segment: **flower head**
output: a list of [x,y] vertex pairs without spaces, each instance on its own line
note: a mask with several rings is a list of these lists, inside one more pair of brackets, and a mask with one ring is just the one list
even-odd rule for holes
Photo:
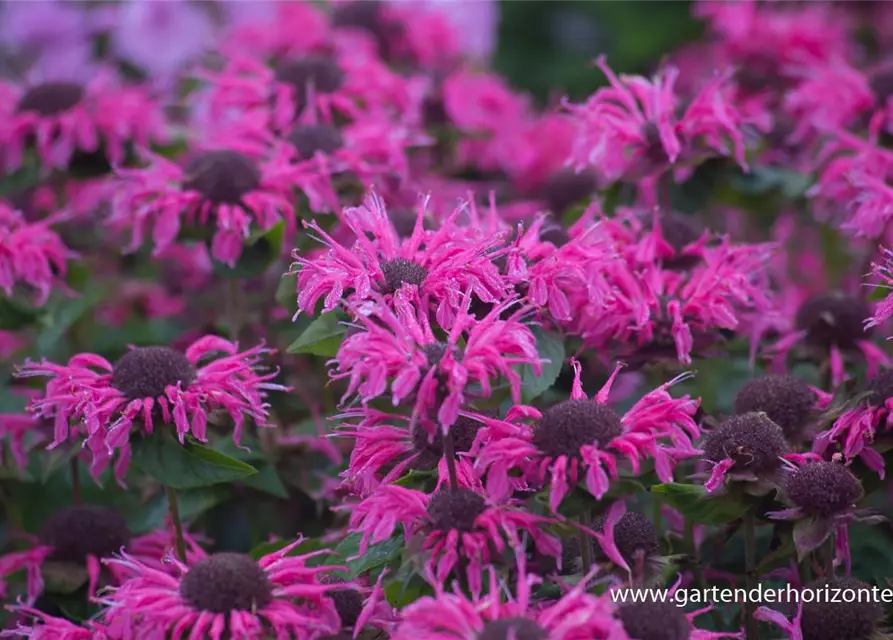
[[639,512],[626,510],[622,502],[618,502],[604,515],[596,519],[592,526],[598,546],[596,555],[608,560],[624,570],[631,576],[633,583],[640,584],[659,579],[663,565],[659,552],[660,546],[657,532],[649,519]]
[[705,460],[714,465],[710,478],[705,485],[707,491],[715,491],[728,479],[757,483],[751,490],[758,491],[765,482],[774,482],[782,464],[782,456],[788,452],[788,446],[781,428],[764,413],[758,412],[751,412],[727,418],[705,436],[702,446]]
[[561,560],[561,542],[544,531],[550,520],[530,513],[513,505],[510,501],[496,500],[469,479],[465,486],[451,487],[442,485],[430,494],[396,485],[384,485],[352,507],[350,528],[363,533],[358,555],[363,555],[370,544],[382,542],[393,535],[398,525],[402,526],[407,543],[417,537],[421,539],[421,548],[429,554],[425,564],[434,581],[441,586],[464,557],[468,581],[473,593],[480,593],[482,571],[486,565],[496,561],[506,551],[516,551],[521,543],[521,533],[528,534],[541,554]]
[[322,633],[336,633],[341,625],[333,601],[324,595],[335,589],[334,585],[321,583],[321,573],[333,567],[308,566],[308,560],[327,551],[301,555],[287,555],[299,543],[300,539],[280,550],[255,560],[244,554],[225,552],[207,555],[185,565],[174,558],[175,574],[162,572],[125,553],[105,561],[107,565],[120,567],[132,576],[102,598],[106,608],[102,617],[109,627],[120,631],[123,637],[139,637],[140,632],[151,630],[162,633],[189,632],[196,638],[206,635],[214,640],[225,638],[225,629],[241,638],[261,639],[267,627],[279,636],[308,640]]
[[[271,352],[261,345],[240,353],[237,345],[215,336],[205,336],[192,343],[184,353],[164,346],[134,348],[113,364],[96,354],[82,354],[75,356],[64,366],[45,361],[25,363],[19,370],[19,376],[47,376],[51,378],[43,396],[33,401],[31,409],[36,416],[54,420],[54,437],[51,448],[73,438],[84,437],[93,455],[92,472],[96,478],[108,465],[115,449],[121,452],[114,473],[123,482],[130,460],[130,435],[135,424],[139,424],[146,434],[151,434],[157,422],[175,425],[178,437],[182,443],[187,434],[201,441],[206,441],[208,414],[215,409],[224,409],[234,423],[234,440],[239,443],[246,418],[252,419],[260,426],[267,426],[267,406],[264,402],[267,390],[285,390],[282,386],[269,382],[278,372],[263,373],[259,366],[262,355]],[[202,364],[210,356],[216,357]]]
[[7,296],[12,297],[15,286],[19,284],[26,285],[36,290],[36,302],[41,305],[47,300],[54,285],[60,284],[67,271],[67,261],[77,256],[66,248],[59,236],[49,228],[55,218],[48,218],[39,222],[27,223],[20,212],[15,211],[4,203],[0,201],[0,288]]
[[536,488],[550,485],[550,507],[556,514],[563,499],[578,481],[584,481],[587,490],[598,500],[608,491],[611,478],[617,479],[619,460],[627,460],[635,474],[640,473],[642,460],[653,459],[657,474],[665,482],[671,481],[676,460],[697,455],[699,451],[692,446],[691,439],[699,436],[699,430],[693,419],[698,403],[687,396],[675,400],[666,390],[685,376],[678,378],[645,395],[623,416],[606,405],[611,388],[620,367],[616,369],[604,387],[590,401],[582,390],[580,364],[574,359],[575,380],[570,398],[542,411],[523,405],[512,407],[503,421],[480,416],[486,426],[485,445],[477,455],[476,466],[487,473],[488,489],[496,495],[509,495],[518,479],[510,476],[513,471],[520,471],[521,483]]
[[159,105],[140,87],[123,87],[109,73],[97,75],[87,84],[60,81],[46,82],[22,88],[0,82],[0,160],[7,171],[13,171],[21,165],[25,150],[33,143],[38,156],[44,165],[53,169],[66,168],[77,152],[93,153],[101,150],[113,164],[125,160],[126,144],[131,143],[143,147],[163,140],[166,133]]
[[800,379],[787,375],[767,375],[750,380],[737,393],[734,404],[735,414],[743,414],[753,412],[763,412],[771,421],[780,426],[788,442],[797,442],[808,438],[807,428],[813,425],[820,414],[830,400],[827,394],[812,387]]
[[6,607],[12,612],[29,618],[30,624],[20,622],[15,629],[10,629],[2,632],[2,636],[29,638],[33,640],[111,640],[112,636],[104,625],[94,621],[87,621],[84,626],[79,626],[64,618],[54,616],[35,608],[23,605]]

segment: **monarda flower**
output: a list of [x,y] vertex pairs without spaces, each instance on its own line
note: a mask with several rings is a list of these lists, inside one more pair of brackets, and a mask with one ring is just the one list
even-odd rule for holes
[[704,460],[713,465],[711,474],[705,485],[708,492],[716,491],[728,480],[744,482],[749,491],[758,495],[766,491],[777,483],[783,459],[789,448],[781,428],[769,419],[765,413],[751,412],[728,418],[707,434],[701,444]]
[[0,288],[8,297],[12,297],[16,285],[24,285],[36,290],[35,302],[40,305],[44,304],[48,298],[54,285],[61,284],[67,270],[67,261],[78,256],[65,246],[57,234],[50,229],[52,222],[59,219],[58,216],[31,223],[26,222],[21,212],[16,211],[0,200]]
[[297,272],[298,310],[313,315],[318,301],[324,297],[323,312],[331,311],[344,299],[352,305],[371,299],[375,294],[396,296],[412,289],[423,303],[436,305],[439,325],[447,327],[461,300],[461,293],[470,290],[481,302],[494,303],[503,301],[509,293],[508,287],[492,260],[492,255],[501,243],[500,237],[478,240],[462,233],[455,222],[463,209],[457,209],[434,233],[425,231],[422,224],[427,203],[422,202],[412,236],[401,239],[391,222],[382,199],[371,193],[360,207],[344,209],[343,220],[355,237],[353,247],[343,246],[322,230],[315,221],[304,224],[329,248],[326,253],[312,258],[304,258],[295,251],[291,272]]
[[111,163],[118,164],[124,161],[128,143],[143,147],[164,140],[166,133],[160,107],[142,88],[121,86],[108,72],[97,76],[85,85],[74,82],[46,82],[26,87],[0,83],[0,164],[11,173],[21,166],[24,154],[32,145],[44,166],[50,169],[64,169],[79,152],[90,154],[101,151]]
[[599,560],[607,560],[623,570],[633,584],[652,583],[662,578],[662,571],[665,565],[660,555],[660,545],[657,532],[649,519],[639,512],[627,511],[623,502],[618,500],[605,514],[594,521],[591,528],[598,545],[595,556]]
[[522,554],[522,533],[529,535],[539,553],[560,562],[562,550],[559,540],[545,531],[551,520],[528,512],[509,501],[498,499],[477,486],[452,487],[441,484],[430,494],[396,485],[384,485],[351,508],[350,529],[362,533],[358,556],[364,555],[368,547],[389,539],[400,525],[408,545],[421,540],[421,548],[428,556],[425,562],[429,573],[437,584],[443,585],[454,569],[465,563],[466,575],[472,593],[480,594],[482,572],[485,566],[500,559],[505,552]]
[[75,356],[64,366],[44,360],[38,363],[28,361],[18,369],[18,376],[50,376],[44,395],[32,402],[31,410],[37,417],[54,420],[54,437],[50,449],[71,439],[84,438],[93,455],[91,471],[96,478],[107,467],[115,449],[120,452],[115,468],[115,476],[123,483],[130,461],[130,434],[136,422],[146,434],[151,434],[157,422],[174,425],[181,443],[189,435],[201,441],[207,441],[208,414],[222,408],[234,422],[234,442],[239,443],[246,418],[253,419],[258,426],[267,426],[267,405],[263,402],[268,390],[286,390],[283,386],[270,382],[279,371],[264,373],[260,365],[261,358],[272,351],[261,346],[240,352],[237,345],[216,336],[205,336],[192,343],[184,353],[165,346],[135,347],[113,364],[99,355],[86,353]]
[[[344,483],[354,495],[365,497],[381,484],[388,484],[400,478],[408,470],[428,471],[437,468],[444,455],[443,431],[434,425],[422,426],[423,420],[416,421],[413,426],[411,416],[384,413],[367,406],[361,409],[349,410],[333,418],[339,420],[359,419],[358,423],[343,422],[339,425],[337,435],[355,439],[347,470],[342,473]],[[460,415],[449,431],[454,451],[458,457],[472,449],[482,424],[474,419]]]
[[836,462],[813,461],[804,457],[799,461],[803,464],[788,463],[782,484],[786,499],[793,507],[767,514],[770,518],[778,520],[795,520],[793,536],[799,559],[819,548],[830,536],[834,535],[835,547],[834,566],[846,563],[849,574],[850,557],[848,539],[848,524],[854,521],[872,524],[882,521],[884,517],[876,516],[865,510],[856,509],[856,504],[863,496],[863,490],[860,482],[846,466]]
[[289,192],[274,184],[271,177],[282,170],[283,156],[275,151],[265,158],[248,156],[237,148],[216,143],[191,155],[185,164],[181,165],[149,152],[143,153],[150,163],[146,168],[117,170],[122,180],[113,198],[110,223],[113,227],[131,230],[131,241],[126,250],[133,252],[140,248],[147,233],[151,234],[156,256],[174,243],[184,224],[200,227],[212,225],[216,228],[211,245],[211,253],[217,260],[233,267],[242,253],[245,240],[253,231],[269,229],[284,220],[287,233],[295,233],[294,212]]
[[30,624],[20,621],[15,629],[9,629],[2,632],[4,637],[22,637],[34,640],[112,640],[109,630],[103,625],[94,621],[86,621],[82,627],[64,618],[54,616],[35,608],[23,605],[7,607],[12,613],[27,617]]
[[864,462],[867,467],[877,472],[882,479],[885,474],[885,462],[882,455],[873,449],[872,445],[879,431],[887,432],[893,422],[893,370],[885,368],[869,379],[864,389],[865,393],[858,405],[841,414],[829,429],[818,434],[814,440],[813,451],[823,456],[841,454],[848,464],[858,457]]
[[744,135],[741,130],[742,118],[722,93],[731,76],[731,71],[716,76],[686,107],[682,115],[677,115],[678,102],[674,87],[679,72],[675,67],[667,67],[650,81],[640,76],[616,76],[601,56],[596,64],[607,76],[611,86],[599,89],[583,105],[566,105],[577,120],[578,131],[571,157],[578,171],[591,166],[606,184],[620,180],[633,181],[661,174],[672,166],[686,168],[704,158],[715,155],[732,157],[746,171]]
[[386,632],[394,628],[397,618],[397,611],[389,605],[381,585],[385,575],[384,571],[379,577],[378,582],[371,588],[358,586],[354,587],[338,587],[344,581],[324,575],[320,580],[325,584],[333,584],[335,588],[326,592],[324,596],[331,601],[335,608],[341,623],[341,634],[325,635],[318,640],[345,640],[369,629],[376,628]]
[[[773,623],[786,633],[789,640],[839,640],[845,638],[856,640],[868,640],[876,636],[885,617],[884,608],[873,594],[873,586],[853,577],[825,577],[807,584],[803,589],[815,592],[811,598],[798,598],[797,613],[791,621],[784,614],[764,606],[757,609],[755,618]],[[846,598],[834,598],[835,594],[847,593]]]
[[619,462],[626,459],[635,475],[640,473],[643,460],[652,459],[658,476],[664,482],[672,482],[675,461],[700,454],[690,442],[701,434],[693,419],[699,403],[687,396],[677,399],[671,397],[666,389],[689,376],[683,375],[648,393],[621,416],[606,404],[620,365],[593,399],[588,399],[582,389],[580,363],[573,359],[575,374],[571,397],[541,412],[533,407],[518,404],[509,410],[504,421],[479,416],[486,426],[483,449],[477,453],[476,466],[486,473],[488,490],[495,496],[508,496],[517,487],[519,480],[531,487],[550,486],[549,505],[556,514],[563,499],[579,481],[583,481],[587,490],[598,500],[607,493],[612,478],[617,480]]
[[461,592],[448,593],[435,581],[435,597],[425,596],[404,608],[401,623],[392,637],[393,640],[452,638],[459,640],[610,640],[625,638],[621,622],[614,617],[615,607],[609,595],[597,597],[587,593],[585,580],[570,589],[555,601],[539,604],[533,600],[532,587],[540,582],[539,578],[526,572],[522,553],[518,555],[518,582],[514,594],[503,584],[498,584],[494,569],[490,569],[489,589],[487,595],[470,600]]
[[[396,314],[380,301],[369,314],[357,316],[362,329],[345,339],[332,363],[334,367],[329,376],[335,379],[349,379],[342,403],[356,393],[365,403],[386,393],[389,379],[392,399],[395,406],[414,393],[412,419],[427,427],[436,408],[437,422],[444,431],[456,422],[460,411],[473,396],[490,397],[494,380],[503,377],[508,383],[516,403],[521,398],[521,378],[515,366],[527,364],[539,375],[542,362],[538,354],[534,334],[518,320],[526,311],[520,308],[505,321],[499,317],[514,304],[510,302],[494,307],[480,322],[469,314],[470,291],[464,297],[462,308],[451,327],[445,341],[438,340],[430,325],[427,312],[406,300],[396,301]],[[470,388],[476,382],[478,389]]]
[[893,315],[893,250],[887,249],[883,249],[883,262],[873,262],[872,265],[871,275],[879,281],[879,282],[872,285],[881,288],[892,291],[885,298],[877,303],[872,315],[866,319],[866,329],[870,329],[876,327],[889,320]]
[[832,386],[839,386],[846,378],[845,357],[861,353],[866,363],[869,377],[875,375],[880,365],[889,364],[889,357],[870,341],[873,332],[871,327],[866,325],[866,320],[872,315],[871,306],[862,299],[838,292],[810,296],[801,304],[796,313],[793,326],[768,348],[773,357],[773,364],[776,371],[783,372],[788,356],[796,346],[801,346],[810,358],[823,364],[830,373]]
[[787,375],[767,375],[755,378],[744,385],[735,396],[734,409],[736,414],[743,414],[753,412],[763,412],[773,422],[781,428],[786,439],[791,444],[810,440],[812,436],[810,430],[817,422],[822,412],[830,404],[831,396],[795,377]]
[[243,640],[260,640],[271,632],[277,637],[310,640],[322,634],[337,634],[341,622],[334,603],[325,595],[339,587],[332,584],[324,584],[321,579],[323,572],[344,569],[340,567],[308,566],[308,560],[330,552],[325,550],[303,555],[288,555],[303,540],[299,539],[279,550],[255,560],[244,554],[225,552],[208,555],[186,564],[172,558],[176,573],[166,573],[146,565],[128,554],[105,561],[107,565],[119,567],[132,576],[120,586],[112,588],[102,601],[106,608],[101,618],[118,637],[139,637],[150,632],[161,635],[190,633],[194,637],[207,637],[213,640],[228,638]]

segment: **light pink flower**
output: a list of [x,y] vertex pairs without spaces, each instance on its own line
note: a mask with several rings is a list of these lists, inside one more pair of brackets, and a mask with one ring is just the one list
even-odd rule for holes
[[108,465],[115,450],[120,453],[115,468],[116,477],[122,483],[129,466],[131,451],[129,440],[135,423],[151,434],[157,421],[175,425],[181,443],[188,435],[200,441],[207,441],[208,414],[215,409],[224,409],[233,421],[235,443],[239,443],[246,418],[253,419],[258,426],[267,426],[267,406],[264,401],[267,390],[286,390],[283,386],[269,382],[278,375],[278,370],[264,374],[260,365],[263,356],[272,352],[261,345],[240,353],[237,345],[215,336],[206,336],[195,341],[184,353],[162,346],[134,348],[113,364],[98,355],[86,353],[74,356],[66,365],[58,365],[45,360],[38,363],[27,361],[18,371],[19,377],[46,376],[51,378],[42,397],[33,401],[31,411],[37,416],[54,421],[55,434],[50,449],[69,440],[83,438],[93,455],[91,471],[96,478]]
[[701,433],[693,418],[700,403],[686,396],[675,400],[666,389],[689,376],[684,374],[645,395],[622,416],[606,405],[619,366],[591,401],[582,390],[580,364],[573,359],[575,377],[571,397],[542,412],[530,406],[515,405],[502,421],[480,416],[485,425],[485,435],[481,436],[483,447],[476,454],[476,467],[486,474],[488,491],[496,497],[510,496],[513,490],[526,486],[534,489],[549,486],[549,506],[556,514],[562,501],[578,482],[584,482],[586,489],[598,500],[607,493],[611,480],[619,478],[620,462],[627,461],[633,474],[640,474],[643,461],[653,460],[658,477],[664,482],[671,482],[676,461],[701,454],[691,443]]

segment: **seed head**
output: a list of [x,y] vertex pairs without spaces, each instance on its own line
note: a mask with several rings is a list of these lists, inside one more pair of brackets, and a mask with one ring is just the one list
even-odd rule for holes
[[578,173],[571,169],[564,169],[552,175],[542,187],[542,196],[549,210],[556,216],[560,216],[574,205],[591,196],[597,187],[594,176],[588,172]]
[[280,65],[275,72],[276,80],[289,85],[294,89],[295,105],[299,112],[307,104],[307,91],[308,85],[312,84],[316,93],[331,93],[339,89],[344,84],[344,75],[336,61],[329,57],[318,55],[312,55],[303,58],[287,61]]
[[[649,519],[640,513],[628,510],[615,525],[614,532],[614,541],[621,555],[628,565],[633,566],[637,552],[643,552],[645,558],[655,557],[659,552],[659,542],[657,533]],[[599,532],[603,532],[607,517],[601,515],[593,524],[593,529]],[[596,553],[602,555],[601,547],[596,547]]]
[[112,376],[112,386],[120,391],[130,400],[142,398],[156,398],[164,395],[166,387],[181,384],[182,388],[186,388],[196,380],[196,369],[183,353],[167,347],[159,346],[135,348],[120,358],[114,365]]
[[253,160],[241,153],[230,150],[218,150],[203,153],[193,158],[185,169],[186,180],[183,185],[185,189],[199,192],[205,199],[214,204],[241,204],[245,195],[259,187],[261,175]]
[[730,417],[721,423],[706,436],[703,445],[705,460],[719,462],[728,458],[736,461],[732,471],[736,473],[752,473],[759,477],[770,475],[779,469],[781,462],[780,458],[788,449],[782,430],[763,413],[752,412]]
[[[442,431],[438,428],[433,439],[429,440],[429,432],[418,423],[414,427],[412,433],[413,447],[419,455],[416,466],[423,469],[433,469],[444,455]],[[470,450],[481,426],[479,422],[461,415],[450,428],[455,452],[466,452]]]
[[45,117],[54,116],[70,109],[80,102],[84,94],[83,88],[76,83],[64,82],[47,82],[35,86],[30,89],[21,97],[16,108],[16,113],[33,112]]
[[442,531],[456,530],[466,532],[473,531],[476,518],[485,511],[486,507],[484,498],[470,489],[458,488],[447,488],[439,491],[432,496],[429,502],[427,510],[429,520],[433,528]]
[[774,422],[781,427],[786,437],[794,439],[801,434],[803,428],[815,415],[816,396],[808,384],[797,378],[786,375],[770,375],[753,379],[743,386],[735,398],[735,412],[739,414],[762,411]]
[[884,369],[868,382],[865,390],[871,393],[862,401],[867,405],[873,407],[883,407],[887,399],[893,397],[893,369]]
[[415,285],[420,287],[424,281],[427,274],[427,269],[415,262],[400,258],[387,261],[381,264],[381,268],[385,283],[385,293],[391,293],[396,292],[405,284]]
[[830,578],[825,578],[809,583],[805,588],[823,592],[827,588],[832,596],[837,588],[842,595],[844,589],[854,590],[857,595],[854,602],[844,602],[843,598],[821,597],[813,598],[811,602],[804,602],[802,609],[801,628],[804,640],[869,640],[885,615],[880,602],[872,601],[862,589],[871,589],[871,585],[852,577]]
[[331,125],[321,123],[315,124],[298,125],[294,128],[289,136],[289,142],[294,146],[302,160],[308,160],[313,158],[317,151],[327,155],[343,147],[343,138],[339,130]]
[[872,333],[872,329],[864,329],[864,320],[870,316],[871,312],[867,304],[859,298],[837,293],[816,295],[807,299],[801,306],[796,315],[796,328],[807,332],[807,342],[817,347],[828,348],[835,345],[847,349],[855,348],[857,341],[868,339]]
[[618,613],[628,637],[638,640],[688,640],[691,636],[691,626],[683,610],[671,602],[648,601],[644,602],[628,603],[621,605],[618,609]]
[[663,259],[663,266],[668,269],[675,270],[684,270],[692,268],[702,261],[700,257],[692,255],[684,255],[680,253],[685,247],[699,239],[704,230],[694,219],[687,215],[675,213],[669,213],[661,217],[660,224],[662,237],[673,249],[677,255]]
[[842,464],[824,461],[811,463],[797,469],[788,478],[786,487],[787,493],[792,502],[803,509],[810,516],[830,517],[845,511],[861,498],[863,492],[859,480]]
[[212,555],[199,561],[189,569],[180,584],[180,596],[198,610],[222,614],[238,611],[254,611],[265,608],[272,600],[272,586],[264,570],[251,557],[238,553],[225,552]]
[[353,627],[356,623],[363,609],[363,597],[357,590],[348,588],[343,588],[325,592],[327,597],[332,600],[339,616],[343,627]]
[[112,508],[95,505],[77,505],[64,508],[58,511],[45,522],[39,536],[40,543],[54,548],[50,559],[57,561],[83,564],[88,556],[99,558],[109,557],[120,552],[131,540],[131,535],[126,522],[122,515]]
[[[487,622],[477,635],[475,640],[548,640],[548,633],[541,627],[530,619],[520,618],[506,618]],[[513,636],[508,634],[513,631]]]
[[597,443],[602,447],[622,433],[623,429],[620,417],[611,409],[594,401],[583,399],[571,399],[559,403],[547,409],[534,428],[533,444],[548,457],[566,456],[570,458],[579,458],[581,447]]

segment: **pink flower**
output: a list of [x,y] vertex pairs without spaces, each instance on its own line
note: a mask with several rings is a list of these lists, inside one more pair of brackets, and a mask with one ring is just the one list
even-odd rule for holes
[[600,89],[581,105],[565,104],[576,120],[579,129],[570,158],[578,171],[591,165],[607,184],[621,179],[631,181],[660,174],[679,161],[689,163],[708,155],[732,156],[743,169],[747,170],[741,116],[723,95],[726,82],[731,78],[731,71],[715,77],[687,106],[682,116],[677,116],[677,98],[673,89],[679,72],[675,67],[667,67],[651,81],[639,76],[616,76],[607,65],[603,55],[596,63],[609,79],[611,85]]
[[222,5],[232,22],[232,27],[220,38],[235,50],[248,55],[264,57],[290,55],[302,55],[323,48],[330,42],[332,35],[324,13],[312,2],[301,0],[290,2],[259,2],[255,0],[249,2],[227,2]]
[[640,474],[643,460],[653,459],[656,473],[663,482],[672,482],[674,464],[679,460],[701,454],[691,443],[701,433],[693,419],[699,403],[687,397],[673,399],[666,389],[689,376],[683,375],[648,393],[621,416],[607,405],[611,387],[619,370],[619,365],[607,382],[591,401],[582,390],[580,364],[572,359],[575,375],[571,397],[541,412],[533,407],[518,404],[509,410],[504,420],[479,417],[486,426],[482,449],[477,453],[476,466],[486,473],[488,492],[497,497],[505,497],[524,484],[534,489],[550,485],[549,505],[556,514],[562,501],[578,482],[583,481],[587,490],[598,500],[608,492],[611,479],[618,479],[621,459],[628,462],[634,474]]
[[4,203],[0,201],[0,289],[11,298],[16,284],[26,285],[36,290],[36,304],[41,305],[46,302],[54,285],[62,283],[67,271],[67,261],[77,257],[75,253],[67,249],[57,234],[50,230],[50,225],[54,220],[58,220],[59,216],[51,217],[39,222],[27,223],[20,212],[15,211]]
[[[893,290],[893,256],[893,250],[884,248],[882,254],[883,262],[872,262],[872,269],[871,274],[881,282],[872,286]],[[873,314],[868,318],[866,318],[866,329],[874,328],[888,321],[893,315],[893,291],[876,304]]]
[[[349,383],[342,402],[356,394],[366,403],[386,392],[389,381],[394,406],[414,394],[413,420],[425,425],[433,410],[437,408],[437,422],[445,432],[457,419],[469,396],[490,397],[494,380],[501,377],[508,381],[515,402],[520,401],[521,381],[516,365],[529,364],[537,374],[541,369],[536,340],[529,328],[518,321],[525,311],[521,308],[504,321],[499,317],[515,303],[510,302],[496,306],[480,322],[468,314],[471,292],[467,292],[445,341],[438,340],[429,323],[427,310],[420,309],[410,300],[397,298],[394,312],[380,300],[369,312],[357,318],[363,329],[345,339],[331,363],[335,365],[329,375],[334,379],[349,378]],[[469,394],[468,386],[476,382],[479,389]]]
[[95,152],[101,149],[113,164],[120,164],[125,160],[126,145],[130,143],[143,147],[165,140],[166,132],[159,105],[140,88],[120,85],[110,73],[99,73],[86,86],[73,82],[47,82],[22,88],[0,82],[0,160],[7,171],[14,171],[22,165],[24,151],[33,143],[39,158],[48,169],[62,169],[68,165],[76,151]]
[[425,0],[411,4],[390,0],[387,14],[404,22],[403,38],[419,64],[430,66],[439,62],[453,63],[459,55],[464,54],[480,60],[487,60],[495,50],[498,35],[499,9],[498,3],[492,0],[473,0],[459,4],[445,0]]
[[287,555],[303,540],[299,539],[279,550],[255,560],[246,555],[226,552],[201,557],[186,564],[172,558],[175,573],[167,573],[148,566],[127,553],[104,562],[111,567],[118,567],[132,576],[101,599],[105,608],[102,618],[116,637],[141,637],[149,632],[162,635],[190,633],[194,637],[207,637],[217,640],[230,636],[258,640],[269,630],[280,637],[310,640],[322,633],[337,633],[341,625],[335,606],[325,594],[342,585],[322,584],[320,578],[324,572],[341,569],[340,567],[308,566],[308,560],[330,552],[325,550],[303,555]]
[[86,353],[74,356],[66,365],[58,365],[45,360],[38,363],[27,361],[18,371],[19,377],[46,376],[51,378],[43,396],[32,403],[31,410],[36,416],[54,420],[55,435],[50,449],[72,439],[84,437],[93,455],[91,471],[96,478],[107,467],[115,450],[121,451],[115,467],[116,476],[122,483],[129,465],[131,451],[129,442],[132,429],[138,423],[147,434],[152,434],[156,420],[175,425],[180,442],[184,442],[187,434],[200,441],[207,441],[207,415],[216,408],[225,410],[234,423],[234,442],[239,443],[246,416],[260,426],[267,426],[267,406],[264,402],[267,390],[286,390],[283,386],[269,382],[278,372],[263,373],[259,364],[263,355],[272,352],[261,345],[240,353],[237,345],[210,334],[195,341],[184,353],[162,346],[134,348],[113,364],[98,355]]
[[503,584],[498,583],[495,570],[491,567],[489,571],[489,588],[486,596],[476,596],[471,600],[457,590],[450,594],[435,580],[436,596],[425,596],[404,608],[401,622],[392,638],[396,640],[412,640],[423,638],[431,640],[497,638],[515,639],[538,638],[550,640],[620,640],[627,637],[621,621],[615,617],[615,605],[608,594],[597,597],[586,592],[586,579],[554,601],[540,604],[533,599],[532,588],[542,581],[526,571],[523,553],[517,555],[518,569],[518,582],[514,594]]
[[216,228],[211,245],[212,256],[233,268],[242,252],[245,239],[256,229],[267,231],[281,221],[285,221],[286,231],[293,235],[295,229],[293,205],[289,193],[279,185],[274,185],[272,178],[281,168],[282,156],[274,152],[267,158],[251,157],[236,146],[214,144],[194,154],[183,167],[151,152],[144,152],[150,163],[146,168],[117,170],[122,180],[113,198],[110,223],[113,227],[131,230],[131,241],[126,250],[133,252],[139,249],[147,232],[151,233],[156,256],[174,244],[184,224],[202,227],[213,224]]
[[56,617],[34,608],[22,605],[6,607],[12,612],[26,616],[30,618],[31,625],[19,623],[15,629],[11,629],[3,632],[3,636],[30,638],[32,640],[113,640],[105,626],[97,622],[87,621],[84,626],[79,626],[64,618]]
[[32,604],[42,592],[44,587],[44,582],[41,570],[41,566],[51,551],[48,547],[39,546],[29,550],[10,553],[0,556],[0,597],[6,598],[7,592],[6,577],[21,571],[26,571],[27,588],[27,603]]
[[355,238],[353,246],[347,248],[321,229],[316,221],[303,223],[316,234],[318,240],[330,247],[326,253],[312,258],[305,258],[294,252],[296,261],[291,270],[298,273],[298,311],[313,314],[319,299],[325,296],[323,312],[332,311],[345,297],[348,304],[355,305],[370,299],[376,294],[399,296],[415,295],[426,304],[431,303],[436,306],[440,325],[446,327],[459,305],[462,291],[471,290],[482,302],[491,303],[501,302],[507,297],[508,289],[491,258],[500,244],[500,237],[479,240],[459,231],[456,220],[463,210],[457,208],[435,233],[423,230],[422,220],[426,213],[426,202],[422,202],[415,227],[409,238],[401,239],[389,218],[383,200],[372,192],[361,207],[347,207],[342,214],[344,222]]
[[362,534],[358,556],[365,554],[368,547],[389,539],[401,526],[407,543],[417,537],[422,540],[422,548],[427,554],[425,566],[433,581],[441,586],[450,576],[451,572],[465,562],[466,574],[472,593],[480,594],[483,568],[508,549],[518,552],[522,533],[529,535],[539,552],[560,561],[561,545],[559,539],[543,531],[551,520],[530,513],[504,500],[497,500],[478,486],[452,487],[440,486],[430,494],[396,485],[383,485],[356,505],[351,506],[350,528]]

